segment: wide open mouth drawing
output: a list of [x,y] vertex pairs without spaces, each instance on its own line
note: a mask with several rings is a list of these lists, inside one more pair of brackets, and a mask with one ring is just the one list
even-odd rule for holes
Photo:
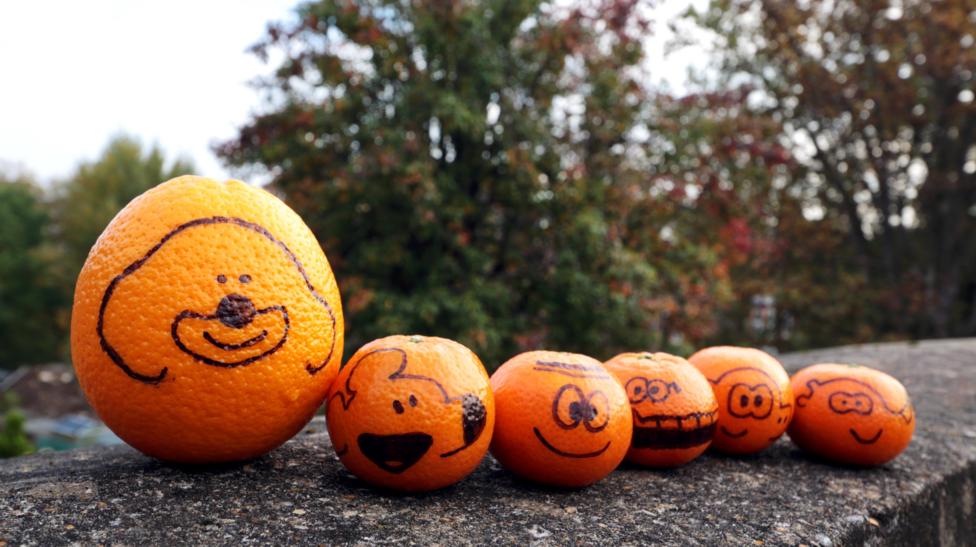
[[591,458],[599,456],[605,452],[609,447],[611,443],[608,441],[600,448],[592,451],[582,452],[574,452],[561,449],[557,447],[544,437],[540,430],[535,426],[533,430],[536,437],[547,449],[558,455],[569,458]]
[[396,474],[402,473],[419,461],[427,452],[433,444],[433,436],[423,433],[415,432],[413,433],[382,435],[367,433],[360,434],[357,441],[360,451],[372,462],[383,470]]
[[717,424],[717,411],[703,412],[695,412],[683,415],[657,415],[643,416],[638,413],[636,409],[632,409],[634,422],[633,429],[632,448],[669,449],[682,449],[696,447],[711,441],[714,435]]
[[287,340],[290,322],[286,307],[278,305],[257,309],[250,299],[240,294],[230,294],[223,297],[212,314],[204,314],[189,310],[182,311],[174,319],[171,326],[171,333],[174,343],[183,351],[198,361],[208,365],[230,368],[248,365],[269,356],[282,347]]

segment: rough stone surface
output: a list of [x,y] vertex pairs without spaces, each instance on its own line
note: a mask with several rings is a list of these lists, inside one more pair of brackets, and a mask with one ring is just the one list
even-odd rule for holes
[[284,544],[297,543],[472,544],[649,544],[714,545],[974,544],[976,534],[976,339],[836,348],[783,356],[790,369],[823,361],[857,362],[886,370],[902,380],[912,395],[919,422],[913,443],[897,460],[881,468],[865,470],[835,467],[806,458],[785,439],[757,457],[731,458],[708,454],[687,466],[667,473],[625,467],[594,486],[576,492],[545,489],[515,479],[488,458],[473,476],[452,488],[419,497],[374,491],[342,470],[319,421],[283,447],[262,458],[243,464],[203,468],[174,467],[148,458],[126,447],[31,456],[0,462],[0,545],[84,543],[117,544]]

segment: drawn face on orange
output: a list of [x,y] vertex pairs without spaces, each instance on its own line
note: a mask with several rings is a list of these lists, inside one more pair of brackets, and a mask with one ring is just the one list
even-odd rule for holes
[[528,479],[561,486],[581,486],[595,482],[617,467],[628,449],[631,433],[631,423],[626,395],[621,386],[597,360],[577,354],[539,351],[524,353],[515,357],[500,367],[491,378],[498,412],[498,425],[491,451],[503,466]]
[[859,465],[876,465],[891,460],[906,447],[914,431],[914,412],[904,388],[893,378],[879,371],[859,366],[823,364],[805,368],[793,376],[792,383],[796,396],[796,416],[789,430],[791,439],[804,450],[834,461]]
[[706,377],[711,385],[719,406],[718,429],[712,446],[723,452],[734,454],[749,454],[763,450],[777,440],[786,430],[792,417],[793,405],[793,395],[786,372],[776,360],[764,352],[749,348],[718,347],[701,350],[689,359]]
[[624,353],[608,361],[604,364],[623,384],[631,405],[633,421],[633,436],[627,458],[630,462],[653,467],[672,467],[685,464],[699,456],[710,445],[718,424],[718,406],[710,385],[701,373],[684,359],[664,353]]
[[439,488],[460,480],[474,469],[487,451],[494,423],[494,406],[486,373],[474,354],[456,342],[434,338],[394,336],[372,342],[357,352],[340,374],[330,393],[327,405],[328,426],[333,444],[340,459],[354,474],[369,482],[391,488],[415,491]]
[[[96,330],[105,354],[134,381],[155,386],[177,375],[196,376],[197,367],[235,368],[253,366],[288,367],[299,365],[311,376],[329,364],[336,348],[336,316],[330,304],[314,287],[303,265],[287,246],[261,225],[236,218],[208,217],[186,222],[163,236],[159,243],[113,278],[103,294]],[[166,275],[179,262],[181,290],[188,296],[185,300],[173,299],[170,291],[154,292],[145,288],[167,282]],[[268,261],[281,265],[272,276],[265,276]],[[139,302],[139,307],[116,305],[116,302]],[[237,242],[232,246],[220,246],[221,240]],[[301,343],[289,345],[289,339],[301,339]],[[200,258],[200,249],[213,250]],[[147,345],[154,348],[151,352],[143,351]]]
[[152,457],[183,463],[208,463],[243,460],[266,453],[298,433],[321,406],[340,365],[343,342],[341,298],[324,251],[298,215],[270,193],[239,181],[218,181],[186,175],[161,184],[130,202],[108,225],[89,254],[76,284],[71,323],[71,358],[84,394],[104,423],[129,444]]

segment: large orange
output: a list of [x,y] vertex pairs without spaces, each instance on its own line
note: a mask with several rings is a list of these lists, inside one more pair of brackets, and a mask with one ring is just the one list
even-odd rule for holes
[[711,443],[718,421],[718,406],[710,384],[704,376],[685,359],[665,353],[623,353],[603,363],[619,380],[624,387],[631,405],[633,421],[633,434],[627,459],[633,463],[654,467],[674,467],[688,463],[703,453]]
[[568,487],[581,487],[598,481],[617,467],[629,449],[632,431],[631,409],[625,392],[620,384],[598,360],[579,354],[544,351],[534,351],[517,355],[502,365],[491,377],[497,411],[496,427],[491,451],[501,465],[524,478],[546,484]]
[[718,346],[701,350],[690,357],[689,361],[701,371],[711,384],[719,405],[719,424],[712,446],[719,451],[731,454],[749,454],[759,452],[774,443],[787,429],[793,412],[793,396],[788,375],[782,365],[774,357],[758,349],[726,346]]
[[796,400],[796,412],[788,431],[791,439],[803,450],[828,460],[840,463],[858,465],[880,465],[893,459],[907,447],[911,440],[915,426],[914,412],[906,390],[898,380],[880,371],[863,366],[834,364],[817,364],[802,369],[793,376],[791,381]]
[[235,180],[220,182],[187,175],[165,182],[134,199],[114,218],[94,245],[77,281],[71,328],[72,356],[77,375],[88,400],[105,423],[126,442],[149,455],[166,460],[191,463],[239,460],[264,454],[290,438],[307,423],[321,403],[338,369],[342,352],[343,330],[340,296],[327,259],[310,230],[294,212],[270,193]]
[[389,488],[410,491],[423,491],[437,489],[460,481],[474,470],[487,452],[494,427],[495,407],[487,373],[477,356],[465,346],[444,338],[413,336],[391,336],[368,343],[357,351],[339,374],[330,392],[327,405],[327,421],[332,443],[343,464],[354,474],[370,483]]

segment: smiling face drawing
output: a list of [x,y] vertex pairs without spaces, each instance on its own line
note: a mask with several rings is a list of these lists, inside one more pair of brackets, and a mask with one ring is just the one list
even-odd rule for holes
[[620,385],[598,361],[578,354],[539,351],[520,354],[501,366],[492,377],[492,386],[495,393],[499,424],[491,451],[503,466],[528,479],[561,486],[582,486],[599,480],[617,466],[629,447],[631,433],[631,423],[626,395]]
[[185,175],[159,185],[133,200],[113,219],[93,247],[78,278],[71,321],[71,357],[84,393],[102,420],[126,442],[149,455],[165,460],[194,463],[240,460],[263,454],[294,435],[311,418],[337,373],[343,345],[341,302],[333,274],[321,246],[298,215],[270,193],[239,181],[219,181]]
[[494,424],[494,405],[486,373],[475,355],[461,344],[440,338],[412,336],[394,336],[372,342],[358,351],[340,373],[329,394],[326,411],[331,440],[342,463],[360,478],[377,485],[409,491],[428,490],[439,488],[460,480],[474,469],[487,451]]
[[796,415],[789,431],[791,439],[804,450],[833,461],[858,465],[877,465],[892,459],[906,447],[914,429],[914,412],[904,388],[893,378],[879,371],[860,366],[822,364],[805,368],[794,375],[792,382],[796,397]]
[[793,413],[793,395],[786,372],[777,360],[764,352],[750,348],[716,347],[699,351],[689,359],[706,377],[711,385],[719,406],[718,428],[712,446],[723,452],[734,454],[749,454],[763,450],[774,442],[786,431]]
[[[561,385],[553,397],[552,410],[552,421],[562,431],[596,434],[601,432],[609,425],[610,411],[607,397],[602,390],[594,390],[586,393],[578,385],[570,383]],[[579,451],[559,448],[547,439],[539,427],[535,425],[533,432],[541,444],[552,453],[568,458],[592,458],[602,454],[610,447],[611,441],[607,441],[596,449]],[[570,367],[570,364],[560,363],[546,363],[547,367]],[[583,370],[574,368],[572,370]]]
[[[171,330],[174,343],[182,350],[202,363],[229,368],[251,364],[275,352],[286,342],[290,323],[286,307],[282,305],[270,306],[259,310],[248,297],[234,292],[221,298],[214,313],[208,314],[185,310],[174,319]],[[194,336],[202,331],[202,337]],[[246,274],[240,277],[246,279]],[[254,333],[250,338],[245,337]]]
[[699,456],[710,445],[718,423],[718,406],[711,387],[702,374],[684,359],[664,353],[624,353],[608,361],[604,364],[623,383],[631,405],[633,421],[633,435],[628,460],[637,464],[655,467],[672,467],[685,464]]
[[[331,306],[312,284],[303,265],[287,246],[259,224],[232,217],[207,217],[186,222],[163,236],[159,243],[112,280],[105,291],[99,311],[97,331],[103,349],[116,365],[135,381],[152,385],[161,384],[180,360],[160,362],[157,353],[145,353],[129,348],[131,339],[145,343],[147,334],[162,344],[174,346],[195,363],[224,368],[242,367],[263,361],[285,347],[294,328],[304,332],[306,354],[302,364],[309,375],[315,374],[330,362],[336,347],[336,315]],[[179,264],[185,275],[180,281],[195,301],[211,302],[211,309],[186,309],[184,302],[172,301],[170,293],[145,292],[145,287],[166,281],[160,273],[173,266],[172,261],[196,254],[200,248],[208,248],[223,238],[248,243],[234,248],[225,248],[201,260],[187,260]],[[290,275],[263,279],[259,272],[267,271],[261,260],[279,261]],[[145,308],[137,311],[114,305],[119,300],[127,302],[138,300]],[[306,340],[316,327],[326,335],[317,341]]]

